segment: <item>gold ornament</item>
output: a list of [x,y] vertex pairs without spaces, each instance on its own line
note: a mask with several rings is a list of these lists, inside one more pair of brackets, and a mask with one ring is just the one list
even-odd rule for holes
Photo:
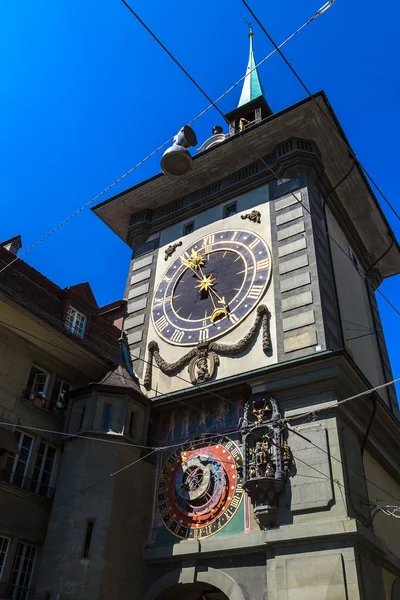
[[212,274],[208,275],[204,275],[197,286],[196,287],[197,289],[198,287],[200,291],[208,291],[214,284],[216,280],[213,276]]
[[205,256],[201,254],[193,249],[192,248],[191,255],[188,259],[186,259],[182,258],[182,262],[183,262],[185,266],[191,269],[196,270],[201,266],[205,265]]

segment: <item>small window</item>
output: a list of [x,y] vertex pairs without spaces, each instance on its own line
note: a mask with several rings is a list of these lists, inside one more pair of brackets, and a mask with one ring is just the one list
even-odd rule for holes
[[27,487],[27,482],[25,478],[30,460],[34,438],[18,430],[14,431],[18,446],[18,453],[9,452],[7,459],[5,471],[2,472],[2,479],[14,485],[23,488]]
[[194,230],[194,222],[192,222],[185,224],[183,227],[183,235],[185,236],[192,233]]
[[40,443],[33,474],[33,491],[38,494],[47,497],[49,494],[49,489],[51,485],[55,463],[56,455],[56,448],[47,444],[42,441]]
[[26,598],[28,593],[33,591],[26,588],[30,588],[36,559],[36,547],[30,544],[22,542],[19,542],[17,548],[13,566],[11,572],[9,589],[14,589],[13,598]]
[[235,202],[224,207],[224,218],[227,218],[236,214],[237,214],[237,203]]
[[0,580],[2,577],[4,568],[6,561],[9,545],[9,539],[5,537],[1,536],[0,537]]
[[130,415],[128,431],[129,436],[133,438],[134,436],[134,413],[135,412],[131,411]]
[[111,428],[111,422],[112,404],[105,404],[104,409],[103,423],[103,427],[102,428],[104,432],[108,432]]
[[65,394],[71,389],[71,385],[63,380],[57,377],[55,380],[51,393],[51,402],[53,407],[62,408],[67,408],[67,401],[65,398]]
[[65,322],[65,328],[72,333],[78,337],[83,338],[85,332],[87,317],[71,306],[70,306],[68,310],[67,316]]
[[360,263],[352,247],[349,244],[348,250],[349,248],[349,255],[356,268],[359,273],[361,269]]
[[94,524],[94,520],[88,520],[85,535],[83,550],[82,554],[82,558],[89,558],[89,554],[92,536]]
[[39,398],[43,398],[44,400],[47,391],[49,380],[49,373],[43,369],[34,365],[31,370],[28,380],[27,385],[27,395],[30,399]]
[[79,424],[78,431],[82,430],[84,422],[85,415],[86,409],[86,405],[84,405],[81,410],[81,412]]

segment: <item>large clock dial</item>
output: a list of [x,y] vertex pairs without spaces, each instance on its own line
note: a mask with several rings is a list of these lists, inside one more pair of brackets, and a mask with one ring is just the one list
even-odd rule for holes
[[159,513],[164,524],[172,534],[182,538],[203,538],[217,533],[229,522],[236,513],[242,501],[243,489],[238,480],[238,469],[242,464],[242,457],[238,446],[227,437],[222,437],[211,445],[205,445],[204,441],[175,450],[164,463],[159,481],[157,497]]
[[173,261],[166,271],[154,294],[152,313],[153,323],[159,335],[169,342],[178,345],[192,345],[223,335],[244,319],[260,300],[266,289],[271,275],[271,257],[269,248],[263,239],[255,233],[241,230],[224,230],[206,236],[189,245],[184,252]]

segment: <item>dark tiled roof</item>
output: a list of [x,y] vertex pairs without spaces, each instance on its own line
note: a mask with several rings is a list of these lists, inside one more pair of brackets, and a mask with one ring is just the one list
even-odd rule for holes
[[140,392],[140,387],[137,379],[129,373],[129,372],[123,365],[117,365],[104,376],[101,380],[97,382],[98,385],[102,385],[132,389]]
[[[38,316],[90,351],[104,359],[113,363],[119,351],[118,340],[121,334],[120,330],[103,317],[91,291],[89,284],[79,284],[63,290],[36,270],[22,260],[18,260],[0,274],[0,293],[8,297]],[[66,307],[70,304],[84,306],[84,314],[89,318],[88,325],[88,330],[83,340],[65,330],[64,320]],[[12,253],[0,247],[0,269],[16,258]]]

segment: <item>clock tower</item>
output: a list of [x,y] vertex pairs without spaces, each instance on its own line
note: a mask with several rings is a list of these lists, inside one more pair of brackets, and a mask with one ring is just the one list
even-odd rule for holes
[[[385,384],[393,379],[374,292],[384,278],[400,272],[399,246],[325,94],[321,91],[274,115],[265,98],[253,54],[253,34],[251,30],[249,60],[238,107],[227,114],[228,130],[216,125],[210,138],[200,144],[187,173],[176,177],[163,172],[98,205],[93,212],[133,249],[126,290],[127,310],[125,329],[136,374],[151,404],[147,444],[161,448],[152,457],[154,479],[142,483],[154,489],[151,531],[136,567],[148,570],[148,584],[133,597],[149,600],[190,599],[238,600],[353,599],[388,600],[390,590],[400,573],[400,522],[373,511],[381,504],[393,504],[400,495],[400,469],[393,457],[400,456],[399,414],[394,386]],[[382,385],[381,390],[344,402],[348,398]]]

